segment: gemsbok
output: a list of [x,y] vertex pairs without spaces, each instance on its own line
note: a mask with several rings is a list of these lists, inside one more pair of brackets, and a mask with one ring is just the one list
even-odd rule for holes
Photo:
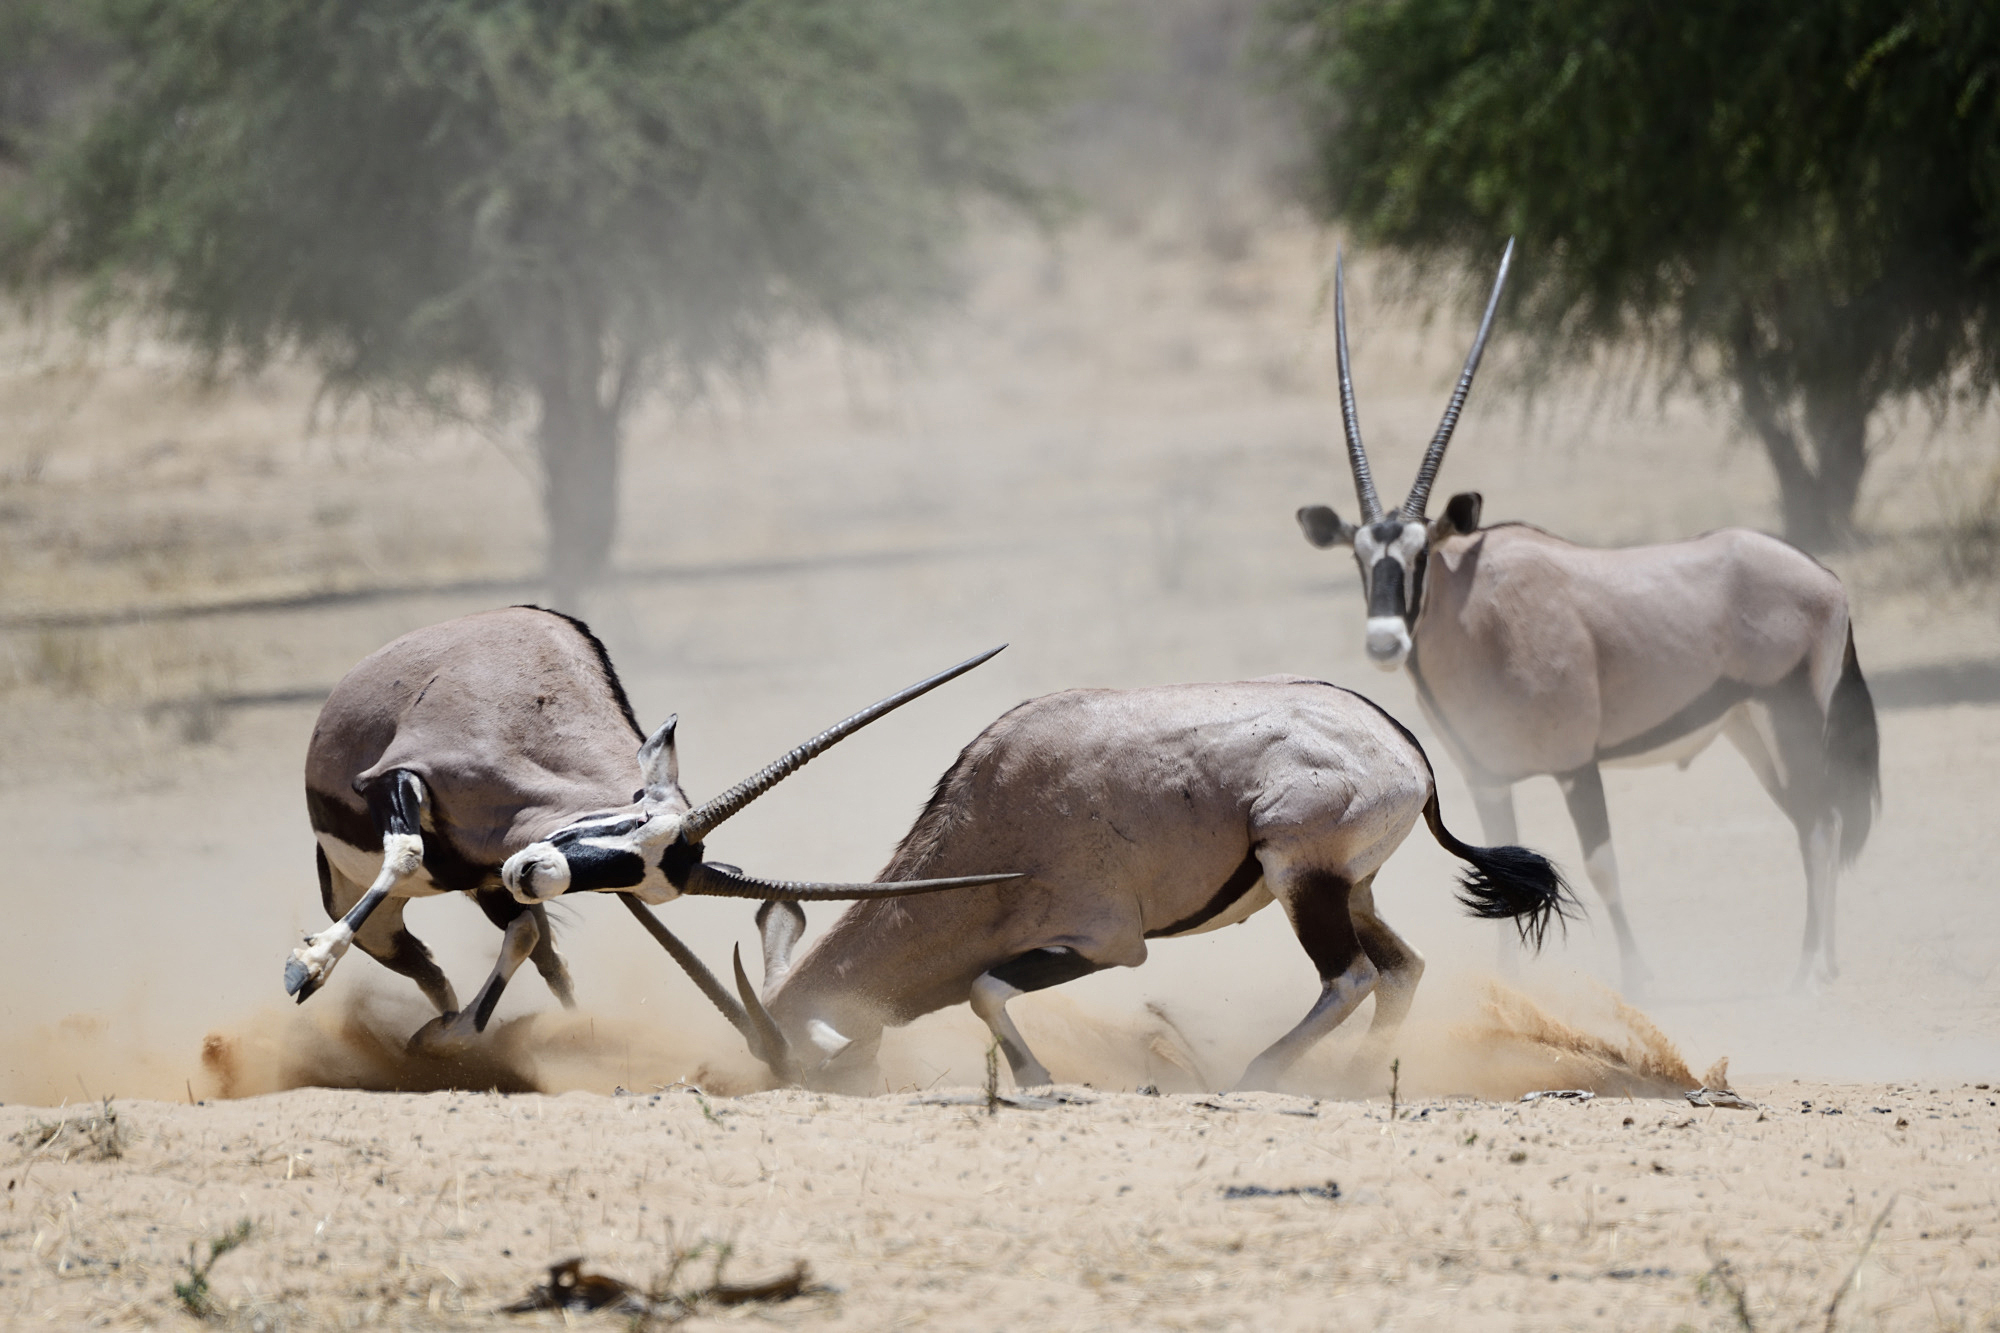
[[[714,800],[694,809],[679,785],[673,716],[646,738],[602,645],[580,621],[534,607],[514,607],[464,617],[408,633],[365,658],[334,687],[315,725],[306,761],[306,792],[323,904],[334,924],[309,938],[287,961],[284,987],[302,1003],[320,988],[351,943],[415,982],[440,1013],[410,1041],[413,1052],[445,1054],[483,1032],[511,975],[529,957],[564,1007],[574,1006],[571,976],[554,944],[543,903],[566,891],[613,891],[747,1038],[755,1036],[740,1005],[646,907],[686,894],[793,900],[863,898],[990,884],[1006,874],[889,884],[796,883],[761,879],[703,859],[703,839],[714,828],[820,752],[882,715],[992,657],[997,648],[910,687],[829,728]],[[454,990],[426,946],[402,925],[406,900],[451,892],[467,893],[505,934],[499,957],[469,1009],[461,1010]]]
[[1466,846],[1443,826],[1429,759],[1407,729],[1361,695],[1320,682],[1277,676],[1252,681],[1121,690],[1078,689],[1034,699],[1004,714],[961,752],[881,875],[884,882],[964,874],[968,867],[1005,865],[1026,873],[1015,883],[855,905],[794,964],[789,955],[805,924],[802,910],[789,903],[760,908],[766,968],[761,998],[736,960],[736,981],[758,1035],[751,1046],[781,1079],[866,1091],[876,1085],[875,1056],[883,1029],[967,1000],[992,1031],[1021,1087],[1051,1081],[1005,1010],[1010,999],[1106,968],[1142,964],[1151,940],[1194,935],[1239,922],[1274,900],[1282,904],[1322,986],[1306,1017],[1248,1066],[1241,1086],[1267,1087],[1372,993],[1376,1004],[1362,1061],[1381,1055],[1410,1006],[1424,961],[1377,913],[1375,875],[1421,817],[1446,851],[1469,863],[1458,898],[1474,915],[1513,920],[1532,944],[1570,903],[1563,881],[1548,860],[1524,848]]
[[1589,877],[1609,910],[1627,991],[1642,990],[1649,977],[1623,906],[1599,766],[1689,762],[1718,735],[1728,736],[1795,828],[1808,882],[1804,939],[1794,987],[1835,976],[1834,917],[1837,870],[1861,852],[1879,801],[1878,736],[1873,703],[1856,658],[1847,600],[1836,576],[1798,549],[1763,533],[1731,528],[1670,544],[1622,549],[1585,548],[1520,522],[1481,527],[1481,495],[1455,494],[1437,519],[1426,519],[1428,498],[1490,332],[1513,249],[1510,240],[1470,353],[1406,501],[1392,513],[1378,499],[1359,427],[1349,361],[1343,275],[1337,258],[1335,302],[1339,390],[1348,456],[1362,518],[1355,526],[1322,504],[1298,509],[1297,520],[1314,547],[1352,547],[1367,608],[1366,652],[1379,668],[1409,670],[1423,711],[1463,771],[1489,841],[1516,838],[1512,783],[1549,774],[1560,784],[1581,844]]

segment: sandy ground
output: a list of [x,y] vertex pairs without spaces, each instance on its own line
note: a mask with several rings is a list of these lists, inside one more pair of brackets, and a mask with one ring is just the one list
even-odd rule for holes
[[[998,1116],[910,1099],[981,1084],[986,1043],[963,1009],[892,1034],[877,1101],[766,1092],[732,1032],[611,903],[578,903],[560,924],[584,1006],[564,1016],[525,972],[503,1002],[489,1057],[468,1070],[423,1070],[396,1053],[423,1017],[412,988],[355,953],[308,1007],[278,1005],[285,952],[321,922],[297,772],[320,696],[353,661],[400,632],[476,608],[537,598],[538,510],[516,441],[319,407],[296,369],[220,390],[191,386],[176,358],[138,335],[89,351],[42,325],[0,342],[0,825],[12,945],[0,989],[0,1134],[112,1095],[131,1144],[115,1161],[1,1142],[0,1311],[17,1324],[172,1323],[186,1249],[250,1217],[252,1240],[215,1264],[215,1299],[242,1326],[478,1323],[566,1255],[645,1284],[675,1247],[729,1241],[742,1280],[804,1260],[839,1293],[701,1317],[874,1327],[1416,1326],[1825,1327],[1857,1328],[1994,1326],[1995,1112],[1978,1083],[2000,1080],[2000,826],[2000,615],[1952,534],[1994,479],[1994,417],[1903,418],[1863,493],[1868,545],[1833,559],[1856,604],[1858,649],[1882,705],[1885,806],[1869,849],[1841,886],[1842,979],[1815,995],[1789,995],[1804,897],[1791,830],[1726,746],[1677,770],[1612,770],[1606,781],[1633,922],[1659,981],[1646,1037],[1606,997],[1617,961],[1608,930],[1585,920],[1538,960],[1517,960],[1448,900],[1453,863],[1419,833],[1384,870],[1377,900],[1431,962],[1404,1047],[1401,1091],[1419,1117],[1389,1122],[1386,1086],[1346,1075],[1347,1032],[1300,1064],[1286,1100],[1199,1105],[1311,1003],[1312,969],[1275,912],[1015,1006],[1055,1075],[1097,1100]],[[878,868],[956,749],[1013,702],[1047,690],[1302,671],[1366,690],[1425,735],[1407,680],[1367,669],[1352,563],[1308,548],[1290,514],[1309,500],[1350,508],[1321,293],[1332,241],[1279,216],[1224,254],[1171,209],[1144,221],[1083,223],[1057,243],[1002,233],[982,245],[967,306],[893,355],[808,343],[776,359],[763,386],[648,408],[633,425],[615,580],[588,606],[646,722],[679,712],[684,784],[697,797],[720,789],[853,707],[998,641],[1002,657],[823,758],[715,836],[717,856],[775,876],[865,878]],[[1527,407],[1498,391],[1519,353],[1497,341],[1439,486],[1484,491],[1487,513],[1610,544],[1774,520],[1768,471],[1719,406],[1619,377],[1557,383]],[[1384,303],[1387,279],[1362,267],[1353,294],[1361,411],[1385,490],[1405,485],[1463,354],[1463,324]],[[1757,1112],[1692,1111],[1675,1096],[1521,1108],[1520,1092],[1615,1075],[1534,1034],[1544,1018],[1621,1059],[1677,1051],[1696,1072],[1726,1055]],[[440,901],[409,913],[462,989],[485,972],[498,936],[464,903]],[[667,917],[715,965],[753,934],[741,904],[678,903]],[[1554,784],[1518,791],[1524,839],[1579,869]],[[1477,834],[1464,786],[1439,756],[1446,821]],[[1223,1198],[1226,1187],[1323,1185],[1342,1197]],[[1527,999],[1494,1020],[1486,981],[1499,970]],[[369,1092],[455,1085],[539,1093]]]
[[[727,1245],[726,1280],[768,1278],[804,1259],[818,1291],[784,1304],[711,1312],[700,1324],[753,1320],[807,1328],[1616,1328],[1986,1327],[2000,1308],[2000,1241],[1993,1161],[2000,1115],[1990,1090],[1792,1083],[1749,1088],[1764,1110],[1706,1110],[1608,1097],[1580,1105],[1436,1099],[1401,1107],[1274,1096],[1142,1095],[1063,1089],[1081,1103],[998,1113],[906,1095],[854,1100],[786,1090],[712,1102],[679,1089],[627,1097],[299,1092],[195,1107],[143,1101],[123,1106],[124,1157],[98,1162],[74,1136],[7,1170],[10,1203],[0,1222],[0,1317],[24,1326],[174,1323],[187,1252],[249,1218],[251,1237],[209,1272],[213,1298],[246,1327],[485,1326],[536,1282],[544,1259],[587,1255],[592,1269],[649,1285],[679,1252]],[[683,1269],[680,1287],[712,1279],[713,1248]],[[569,1322],[552,1312],[521,1319],[529,1327]],[[10,1131],[31,1117],[8,1109],[0,1124]]]

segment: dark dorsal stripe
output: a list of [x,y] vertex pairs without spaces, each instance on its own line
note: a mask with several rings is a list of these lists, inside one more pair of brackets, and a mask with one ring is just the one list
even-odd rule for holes
[[635,736],[642,740],[646,737],[636,717],[620,679],[610,660],[607,649],[583,621],[565,613],[531,604],[520,604],[519,608],[542,612],[565,621],[586,641],[599,663],[605,683],[608,687],[620,712]]
[[1666,720],[1627,740],[1597,749],[1597,761],[1603,762],[1638,756],[1660,749],[1715,722],[1736,705],[1752,697],[1755,691],[1744,683],[1724,677]]
[[1191,915],[1162,928],[1145,932],[1145,938],[1163,938],[1191,932],[1230,908],[1261,878],[1263,872],[1254,845],[1239,866],[1206,905]]

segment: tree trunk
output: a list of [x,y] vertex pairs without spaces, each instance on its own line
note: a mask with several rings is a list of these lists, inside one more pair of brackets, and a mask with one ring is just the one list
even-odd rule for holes
[[[1733,368],[1743,414],[1762,442],[1778,480],[1785,537],[1808,551],[1837,549],[1852,542],[1854,511],[1867,460],[1867,424],[1877,397],[1860,376],[1809,384],[1803,393],[1803,432],[1795,428],[1793,414],[1770,385],[1745,337],[1737,338]],[[1811,449],[1802,448],[1801,432]]]
[[578,614],[584,593],[604,572],[616,527],[623,392],[614,392],[608,404],[600,391],[601,363],[596,344],[567,339],[566,355],[553,356],[536,383],[541,412],[536,439],[545,479],[544,500],[548,534],[547,574],[550,596],[556,609]]

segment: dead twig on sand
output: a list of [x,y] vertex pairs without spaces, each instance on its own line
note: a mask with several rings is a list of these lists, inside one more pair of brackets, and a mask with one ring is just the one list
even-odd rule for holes
[[1392,1059],[1391,1068],[1392,1080],[1390,1092],[1391,1102],[1391,1120],[1394,1121],[1399,1118],[1399,1094],[1400,1058]]
[[996,1115],[1000,1104],[1000,1098],[998,1090],[998,1040],[990,1043],[985,1055],[985,1067],[986,1073],[985,1084],[986,1112],[989,1117]]
[[1717,1256],[1712,1245],[1704,1244],[1713,1266],[1698,1282],[1699,1292],[1705,1301],[1714,1287],[1720,1287],[1730,1299],[1733,1313],[1743,1333],[1756,1333],[1756,1327],[1748,1305],[1747,1290],[1728,1259]]
[[[549,1266],[547,1281],[533,1287],[524,1298],[501,1308],[500,1313],[520,1314],[541,1311],[610,1312],[629,1315],[632,1333],[679,1324],[705,1308],[785,1301],[826,1290],[811,1283],[808,1264],[798,1260],[789,1272],[758,1282],[735,1284],[722,1281],[723,1268],[734,1249],[729,1244],[704,1243],[674,1250],[666,1271],[646,1291],[609,1274],[585,1272],[581,1256]],[[716,1255],[713,1279],[703,1286],[677,1290],[675,1285],[684,1266],[705,1252]]]
[[1868,1257],[1889,1217],[1891,1211],[1900,1194],[1892,1194],[1872,1225],[1852,1267],[1830,1299],[1825,1314],[1824,1333],[1834,1333],[1839,1309],[1847,1293],[1853,1288]]

